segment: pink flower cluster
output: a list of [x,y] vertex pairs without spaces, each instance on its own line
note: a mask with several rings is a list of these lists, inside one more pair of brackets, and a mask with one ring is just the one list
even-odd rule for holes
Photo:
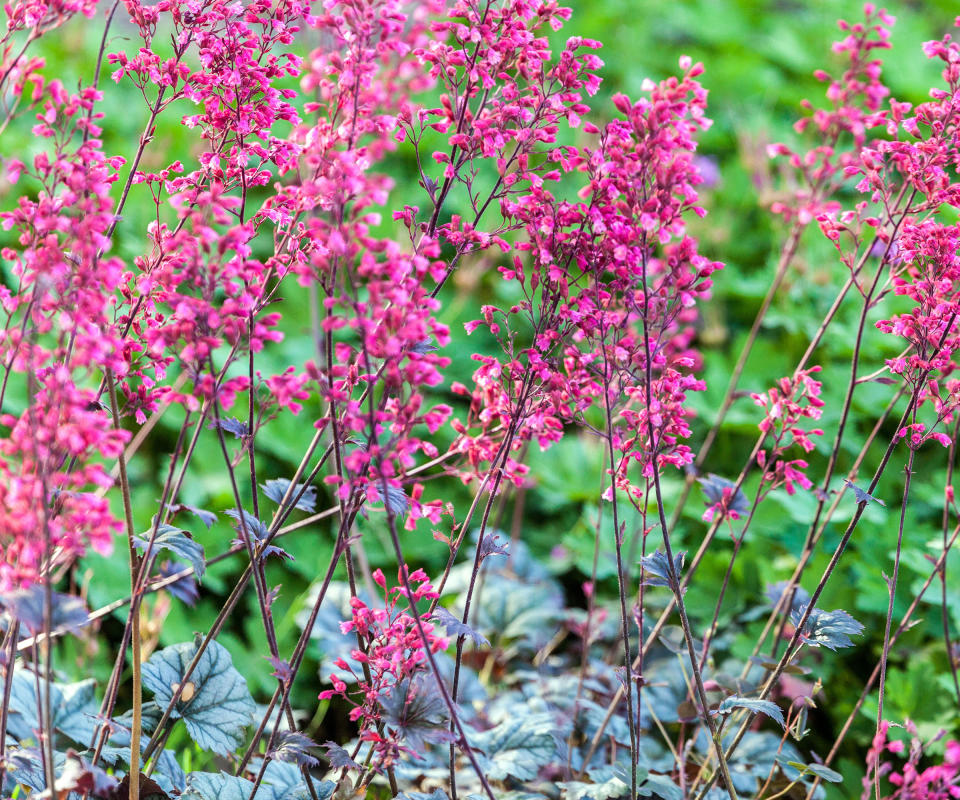
[[915,725],[909,720],[903,725],[911,736],[907,761],[898,770],[892,762],[881,760],[885,753],[901,756],[907,748],[906,742],[898,739],[888,740],[890,722],[882,721],[867,756],[867,773],[863,780],[863,800],[874,796],[874,781],[884,778],[895,788],[891,794],[885,796],[885,800],[952,800],[960,797],[960,742],[952,740],[947,742],[942,762],[924,768],[920,768],[920,761],[924,756],[924,745],[918,737]]
[[757,426],[772,439],[769,449],[761,449],[757,455],[757,463],[764,470],[763,479],[767,491],[783,486],[789,494],[793,494],[798,486],[808,490],[812,484],[803,471],[809,466],[805,460],[784,458],[786,450],[794,445],[799,445],[807,454],[815,449],[816,443],[809,437],[824,435],[820,428],[808,429],[800,424],[805,419],[820,419],[824,403],[820,398],[822,384],[810,376],[819,371],[820,367],[813,367],[798,371],[792,378],[781,378],[776,385],[764,393],[750,394],[756,404],[765,410],[765,417]]
[[[356,634],[360,645],[351,652],[351,660],[365,667],[359,675],[345,659],[339,659],[334,663],[338,669],[352,674],[356,682],[355,688],[351,688],[336,673],[329,675],[333,688],[320,692],[319,698],[325,700],[340,696],[353,706],[349,716],[352,721],[359,722],[360,740],[372,742],[386,754],[396,748],[402,732],[378,731],[382,715],[381,703],[402,685],[423,670],[426,659],[425,646],[436,653],[446,649],[449,643],[446,637],[435,633],[433,623],[421,621],[427,639],[425,645],[410,610],[410,604],[439,597],[422,569],[411,571],[404,566],[413,595],[409,598],[402,584],[389,588],[381,570],[374,570],[373,579],[383,591],[383,607],[370,607],[356,596],[350,600],[352,617],[340,625],[343,634]],[[414,698],[408,694],[405,702],[410,703]],[[398,584],[402,583],[402,575],[398,573]]]
[[[892,132],[888,125],[888,111],[882,107],[890,92],[881,80],[882,61],[875,57],[878,50],[890,49],[890,28],[896,20],[884,10],[866,3],[864,22],[851,23],[841,20],[839,26],[845,37],[833,45],[834,52],[843,54],[848,62],[845,70],[838,77],[817,69],[815,76],[828,85],[826,93],[827,107],[817,108],[809,100],[802,103],[810,114],[797,122],[794,127],[800,133],[811,133],[819,143],[805,152],[799,152],[784,144],[771,145],[768,149],[769,156],[785,156],[797,175],[797,187],[790,197],[775,201],[770,210],[802,225],[839,214],[841,206],[833,197],[858,164],[861,152],[868,143],[867,134],[877,127]],[[893,101],[894,116],[903,107]]]
[[[553,148],[547,162],[560,168],[546,173],[527,190],[500,202],[506,219],[527,234],[515,250],[529,254],[526,262],[518,254],[499,271],[515,288],[516,304],[502,308],[488,306],[468,330],[484,325],[503,347],[507,358],[475,356],[482,364],[475,374],[471,394],[471,417],[466,424],[455,423],[461,438],[454,446],[467,455],[472,468],[502,459],[506,476],[518,483],[525,472],[500,447],[516,449],[532,438],[544,449],[559,440],[567,423],[581,421],[586,410],[606,399],[613,409],[611,433],[619,456],[614,482],[637,500],[656,462],[684,466],[693,456],[682,440],[689,435],[686,393],[704,387],[690,372],[699,362],[690,348],[697,301],[709,295],[711,273],[722,265],[699,255],[695,241],[684,233],[687,213],[702,214],[694,187],[702,181],[694,161],[696,133],[710,125],[704,114],[706,93],[695,79],[703,67],[682,59],[683,77],[644,85],[648,95],[634,103],[621,94],[614,102],[623,116],[600,130],[588,123],[584,130],[599,137],[596,147],[579,149],[571,146]],[[544,180],[558,180],[561,173],[581,172],[586,180],[579,203],[556,198]],[[631,464],[637,464],[640,481],[627,476]]]
[[0,362],[5,370],[0,388],[0,424],[4,430],[0,445],[0,589],[30,583],[41,573],[69,563],[89,546],[106,553],[120,527],[111,513],[108,501],[95,491],[113,484],[100,459],[117,458],[129,434],[117,429],[90,382],[107,373],[124,376],[123,342],[113,319],[113,296],[122,280],[122,263],[104,253],[109,244],[107,233],[113,221],[113,206],[107,195],[123,159],[106,159],[101,152],[93,107],[100,94],[89,88],[71,96],[57,81],[44,85],[42,97],[33,103],[37,120],[33,135],[50,143],[50,151],[37,154],[29,165],[12,159],[7,165],[14,177],[36,181],[39,192],[21,195],[14,210],[0,214],[0,226],[16,232],[18,247],[4,249],[0,256],[10,264],[20,292],[0,288],[0,303],[7,320],[0,333]]

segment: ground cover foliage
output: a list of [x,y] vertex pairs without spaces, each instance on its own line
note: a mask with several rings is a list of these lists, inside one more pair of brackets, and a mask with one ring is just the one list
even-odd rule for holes
[[549,0],[161,1],[26,0],[6,4],[0,40],[0,539],[2,797],[83,798],[594,798],[944,798],[960,796],[958,512],[953,491],[960,383],[953,375],[958,338],[960,49],[949,4],[884,9],[830,4],[616,3],[569,9]]

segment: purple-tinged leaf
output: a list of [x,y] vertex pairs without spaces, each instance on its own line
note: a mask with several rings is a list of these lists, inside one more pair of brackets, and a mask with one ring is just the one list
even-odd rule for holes
[[405,515],[409,507],[409,502],[407,496],[402,488],[387,485],[386,489],[385,506],[392,515],[396,517],[401,517]]
[[751,507],[742,489],[736,487],[736,483],[710,472],[706,477],[696,478],[703,488],[703,492],[710,504],[714,504],[724,502],[725,489],[728,496],[737,488],[732,498],[725,502],[728,510],[738,513],[744,513]]
[[844,483],[853,490],[857,504],[863,503],[874,502],[885,507],[885,502],[877,498],[860,488],[850,481],[844,478]]
[[322,745],[326,752],[326,758],[329,763],[331,769],[361,769],[360,765],[350,757],[349,753],[341,746],[331,741],[327,741]]
[[639,562],[645,575],[642,584],[646,586],[663,586],[671,589],[674,584],[674,580],[678,581],[682,570],[685,556],[685,552],[678,552],[674,556],[672,565],[666,555],[658,550],[642,558]]
[[309,737],[302,733],[293,731],[282,731],[277,734],[275,747],[270,751],[269,756],[274,759],[287,762],[294,763],[300,766],[313,767],[319,765],[319,760],[307,750],[317,746]]
[[[26,588],[16,589],[0,595],[0,603],[7,610],[7,614],[18,621],[33,637],[44,630],[46,601],[46,591],[42,584],[38,583]],[[55,592],[51,595],[50,624],[51,630],[75,631],[88,623],[89,615],[82,598]]]
[[390,694],[379,698],[384,724],[401,737],[409,747],[416,751],[426,752],[428,743],[446,743],[455,739],[447,728],[448,716],[447,707],[433,679],[420,676],[410,679],[404,679],[390,690]]
[[[297,501],[294,508],[311,513],[315,511],[317,500],[317,492],[315,487],[307,485],[304,491],[304,484],[297,484],[291,495],[291,500],[303,490],[303,494]],[[261,486],[266,496],[282,507],[283,499],[290,485],[290,481],[283,478],[269,480]]]
[[246,423],[234,418],[221,418],[218,425],[218,420],[213,420],[207,425],[208,429],[215,429],[218,427],[226,433],[232,434],[236,438],[241,438],[249,435],[249,429]]
[[270,675],[287,684],[293,677],[293,673],[290,665],[288,661],[276,657],[270,656],[266,658],[275,669]]
[[[765,594],[770,602],[774,607],[781,602],[781,598],[789,591],[789,581],[781,581],[776,583],[768,585]],[[799,608],[804,607],[809,604],[811,598],[809,593],[803,587],[798,585],[795,589],[791,605],[791,612]]]
[[429,338],[417,343],[410,348],[410,351],[419,355],[425,355],[430,352],[436,351],[438,349]]
[[[169,593],[189,606],[193,607],[199,599],[199,593],[196,582],[192,576],[187,575],[164,587]],[[159,574],[161,579],[168,578],[184,570],[181,564],[167,560],[161,564]]]
[[459,619],[442,606],[438,606],[430,618],[444,628],[450,636],[454,636],[458,638],[462,636],[471,639],[477,647],[484,645],[489,646],[489,641],[482,635],[469,626],[465,624]]
[[509,548],[509,542],[499,543],[500,536],[497,534],[486,534],[479,546],[479,557],[481,562],[490,556],[497,555],[509,556],[508,546]]
[[[266,540],[269,536],[269,529],[259,520],[244,509],[242,513],[247,534],[251,537],[254,547]],[[235,508],[227,509],[224,513],[236,521],[234,527],[240,536],[230,542],[234,546],[245,546],[242,527],[240,522],[241,516]],[[262,559],[272,555],[293,560],[291,556],[283,549],[271,544],[266,547],[261,554]]]
[[181,510],[186,511],[197,517],[205,526],[209,530],[217,519],[217,515],[213,512],[183,503],[171,504],[167,503],[166,507],[172,514],[176,514]]

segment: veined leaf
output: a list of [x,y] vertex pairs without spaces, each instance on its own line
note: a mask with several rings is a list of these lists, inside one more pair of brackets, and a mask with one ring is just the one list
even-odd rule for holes
[[[183,718],[191,738],[202,748],[221,755],[228,755],[242,743],[245,729],[252,721],[255,704],[247,687],[246,681],[234,667],[228,651],[216,642],[211,642],[201,657],[188,682],[193,688],[190,697],[184,701],[185,693],[173,710],[173,718]],[[182,682],[185,671],[197,651],[197,644],[183,643],[168,647],[154,654],[142,667],[143,684],[153,692],[157,702],[162,708],[167,705]]]

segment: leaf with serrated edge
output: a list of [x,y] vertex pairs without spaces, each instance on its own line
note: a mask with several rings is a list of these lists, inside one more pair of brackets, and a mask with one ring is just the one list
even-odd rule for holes
[[[188,532],[173,526],[163,524],[158,527],[156,535],[153,539],[152,548],[164,549],[183,559],[191,564],[198,579],[203,577],[205,569],[204,549]],[[151,531],[144,532],[143,536],[133,538],[137,546],[142,552],[150,543]]]
[[[94,695],[94,680],[89,680],[67,684],[55,683],[50,686],[50,703],[54,728],[84,747],[88,744],[96,726],[95,718],[97,711]],[[33,731],[40,727],[37,721],[37,702],[34,676],[23,669],[17,669],[13,675],[9,708],[12,713],[8,723],[7,732],[19,738],[33,738]]]
[[[233,666],[231,657],[226,649],[216,642],[210,642],[189,679],[195,688],[189,702],[179,701],[173,711],[173,718],[182,717],[192,739],[202,748],[221,755],[228,755],[243,742],[245,728],[251,724],[255,705],[245,680]],[[168,705],[197,649],[195,643],[182,643],[165,648],[156,653],[142,666],[143,684],[154,693],[157,703],[162,707]]]
[[685,553],[681,552],[674,554],[672,568],[669,558],[657,549],[655,552],[642,558],[640,562],[644,575],[643,584],[647,586],[661,586],[671,588],[671,572],[678,580],[683,568]]
[[[32,586],[13,590],[0,595],[0,602],[15,619],[34,636],[44,630],[46,593],[43,583],[37,583]],[[75,630],[89,623],[88,612],[81,598],[70,595],[52,592],[50,628],[54,630]]]
[[612,800],[623,797],[629,790],[629,786],[617,777],[613,777],[601,783],[588,783],[577,781],[562,782],[558,784],[564,792],[561,796],[565,800]]
[[181,800],[248,800],[254,787],[253,782],[224,772],[217,773],[193,772],[187,776],[186,789],[181,796]]
[[843,776],[839,773],[821,764],[814,763],[806,766],[808,770],[817,777],[827,781],[837,783],[842,782]]
[[519,780],[531,780],[536,777],[540,769],[551,761],[556,751],[555,731],[556,725],[552,715],[544,713],[508,720],[487,731],[471,736],[471,746],[479,749],[485,754],[487,763],[485,773],[490,780],[504,780],[509,777]]
[[[303,494],[296,503],[294,508],[311,513],[315,511],[317,500],[316,488],[308,485],[304,491],[304,484],[297,484],[291,494],[291,499],[303,490]],[[265,495],[279,506],[290,486],[290,480],[282,478],[276,478],[268,481],[261,485]]]
[[777,721],[782,727],[786,727],[782,710],[774,703],[770,701],[735,696],[727,697],[717,708],[716,713],[721,714],[727,714],[736,709],[745,709],[752,713],[761,713]]
[[442,606],[438,606],[430,618],[444,628],[450,636],[454,636],[458,637],[463,636],[472,640],[477,647],[484,645],[489,646],[489,641],[482,635],[469,626],[465,624],[459,619]]

